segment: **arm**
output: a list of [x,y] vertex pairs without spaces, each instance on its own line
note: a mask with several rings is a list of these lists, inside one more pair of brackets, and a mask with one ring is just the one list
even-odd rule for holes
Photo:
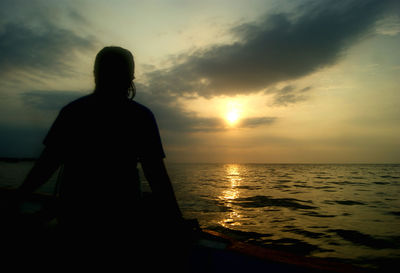
[[171,213],[173,217],[182,218],[182,214],[180,210],[174,193],[173,188],[166,169],[164,162],[162,158],[157,158],[155,159],[142,159],[141,164],[146,178],[149,183],[152,190],[154,197]]
[[46,182],[58,168],[61,163],[61,161],[57,153],[53,150],[47,147],[46,147],[39,158],[36,162],[24,181],[18,189],[18,197],[20,200],[24,199]]

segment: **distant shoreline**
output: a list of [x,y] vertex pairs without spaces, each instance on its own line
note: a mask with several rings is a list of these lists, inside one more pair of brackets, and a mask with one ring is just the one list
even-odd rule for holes
[[7,162],[12,163],[28,161],[36,161],[37,159],[38,158],[30,157],[17,158],[13,157],[0,157],[0,162]]

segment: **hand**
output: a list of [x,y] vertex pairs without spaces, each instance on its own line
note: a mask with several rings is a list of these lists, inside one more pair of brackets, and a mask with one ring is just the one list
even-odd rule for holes
[[1,208],[3,212],[3,217],[7,218],[5,220],[4,218],[4,223],[11,224],[16,221],[20,214],[21,209],[21,205],[23,201],[23,199],[18,190],[14,190],[8,189],[3,193],[2,191],[2,196],[3,200]]
[[184,226],[187,227],[185,228],[194,232],[200,231],[201,229],[199,223],[197,219],[183,219],[184,223]]

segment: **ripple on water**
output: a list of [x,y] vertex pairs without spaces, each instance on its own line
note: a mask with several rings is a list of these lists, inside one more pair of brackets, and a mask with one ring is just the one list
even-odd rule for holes
[[[231,229],[217,225],[207,227],[207,229],[214,230],[225,234],[235,239],[250,243],[259,245],[266,246],[270,249],[274,249],[303,255],[308,255],[315,251],[323,252],[332,251],[321,248],[318,246],[304,241],[299,239],[290,238],[270,239],[274,234],[266,234],[254,232],[250,232],[235,230]],[[317,236],[317,233],[314,233],[302,231],[299,230],[298,232],[312,236]]]
[[313,232],[291,226],[286,226],[284,231],[293,233],[301,235],[308,238],[317,239],[325,237],[330,237],[332,236],[323,233],[317,232]]
[[312,201],[304,201],[292,198],[274,198],[267,196],[253,196],[245,198],[238,198],[233,201],[233,204],[243,207],[250,208],[267,207],[269,206],[284,207],[292,209],[315,209],[318,207],[302,204],[303,203],[312,203]]
[[349,200],[327,200],[322,203],[328,204],[332,204],[336,203],[337,204],[350,206],[355,205],[365,205],[365,203],[357,201]]
[[390,237],[386,238],[377,238],[372,236],[368,234],[365,234],[355,230],[333,229],[329,229],[328,232],[332,232],[337,234],[345,240],[350,242],[356,245],[361,245],[372,248],[377,249],[384,249],[391,248],[395,249],[400,247],[399,236]]
[[304,215],[313,217],[326,218],[332,218],[337,216],[335,215],[321,214],[317,212],[313,211],[308,211],[301,214]]
[[263,188],[259,186],[235,186],[233,187],[239,189],[254,190],[259,190]]

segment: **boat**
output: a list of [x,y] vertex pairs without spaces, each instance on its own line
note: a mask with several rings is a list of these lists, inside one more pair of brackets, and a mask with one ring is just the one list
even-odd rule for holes
[[[299,273],[314,272],[330,272],[345,273],[368,272],[366,269],[321,258],[307,257],[287,252],[267,248],[267,247],[254,245],[240,241],[220,232],[213,230],[199,228],[195,220],[190,221],[194,240],[191,245],[190,252],[186,257],[185,266],[185,272],[291,272]],[[2,219],[7,219],[4,221],[14,221],[14,223],[3,223],[2,226],[11,227],[14,231],[20,229],[19,232],[23,232],[27,230],[34,231],[36,235],[38,231],[45,232],[55,232],[57,224],[56,216],[58,198],[51,194],[41,193],[35,193],[27,200],[20,205],[17,212],[18,216],[10,219],[10,201],[15,194],[16,190],[11,188],[0,188],[0,211]]]

